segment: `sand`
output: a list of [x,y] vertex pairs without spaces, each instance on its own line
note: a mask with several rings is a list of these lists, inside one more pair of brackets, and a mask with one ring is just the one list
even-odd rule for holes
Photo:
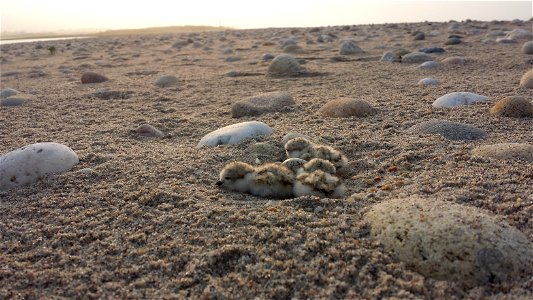
[[[378,242],[371,239],[369,226],[361,217],[374,203],[411,195],[482,208],[505,219],[533,241],[533,164],[524,162],[472,157],[471,150],[478,146],[500,143],[533,143],[532,118],[493,117],[488,110],[502,97],[518,95],[532,100],[533,90],[519,87],[520,77],[531,68],[533,56],[521,53],[521,43],[509,44],[497,43],[484,35],[492,31],[532,27],[531,21],[520,26],[507,22],[461,23],[463,43],[446,47],[449,23],[428,23],[319,28],[242,30],[202,33],[112,37],[45,42],[43,49],[35,49],[35,43],[1,46],[1,88],[13,88],[36,97],[30,103],[15,107],[0,107],[0,155],[34,142],[54,141],[69,146],[79,155],[80,163],[68,172],[16,190],[0,191],[0,298],[48,299],[53,298],[253,298],[266,299],[341,298],[512,299],[533,297],[533,277],[464,290],[455,282],[440,281],[418,274],[386,252]],[[344,180],[349,193],[345,199],[319,199],[311,196],[285,200],[270,200],[223,190],[214,185],[221,167],[246,156],[245,149],[260,141],[282,147],[282,137],[289,132],[303,133],[315,141],[338,148],[351,160]],[[206,134],[221,127],[244,121],[262,121],[274,129],[273,134],[230,146],[196,148],[198,141]],[[305,53],[290,55],[307,60],[303,67],[309,75],[285,78],[266,76],[268,63],[261,60],[263,53],[281,54],[278,44],[294,35]],[[430,55],[438,61],[451,56],[465,56],[466,65],[448,65],[436,70],[416,69],[416,65],[377,61],[384,52],[402,48],[414,51],[426,47],[445,47],[446,53]],[[231,118],[231,104],[259,94],[286,90],[297,103],[285,111],[235,119]],[[414,125],[434,118],[470,124],[489,133],[485,139],[470,141],[450,141],[438,135],[414,135],[407,130]],[[368,101],[378,113],[362,118],[328,118],[316,113],[323,104],[342,97]],[[464,107],[433,109],[430,104],[441,95],[459,91],[472,92],[490,97],[487,102]],[[353,39],[366,53],[338,58],[341,39]],[[166,133],[163,139],[136,136],[135,128],[146,122]],[[81,84],[81,74],[90,70],[106,76],[110,80],[99,84]],[[154,85],[155,79],[167,75],[177,76],[178,84],[163,89]],[[171,48],[175,42],[189,39],[211,49],[207,51],[190,43],[180,49]],[[427,76],[442,81],[439,86],[421,87],[416,83]],[[240,61],[227,63],[221,49],[231,47]],[[332,43],[315,43],[320,34],[334,33],[338,38]],[[426,40],[413,40],[412,31],[426,32]],[[249,76],[224,77],[228,71],[238,71]],[[47,47],[54,45],[59,51],[50,56]]]

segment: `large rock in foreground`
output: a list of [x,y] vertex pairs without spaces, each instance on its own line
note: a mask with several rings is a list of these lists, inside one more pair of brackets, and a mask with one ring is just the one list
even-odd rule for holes
[[210,146],[212,147],[220,145],[231,144],[236,144],[240,143],[243,139],[252,138],[261,135],[267,135],[272,133],[272,129],[263,122],[251,121],[249,122],[244,122],[231,125],[218,129],[204,136],[200,141],[196,147],[206,146]]
[[61,144],[50,142],[45,142],[28,145],[10,152],[0,157],[0,190],[5,190],[29,184],[34,183],[44,176],[66,172],[79,162],[78,156],[73,150],[66,146]]
[[289,93],[285,92],[269,92],[271,93],[266,93],[255,96],[240,102],[235,103],[232,107],[232,117],[239,118],[245,116],[257,116],[265,113],[272,112],[280,111],[285,107],[295,104],[293,97]]
[[495,217],[477,208],[442,201],[413,197],[406,199],[396,199],[376,204],[365,216],[365,220],[372,225],[371,233],[373,237],[380,241],[386,250],[391,252],[397,259],[403,262],[410,268],[426,276],[441,280],[454,281],[465,287],[516,280],[529,275],[533,272],[533,246],[522,232]]

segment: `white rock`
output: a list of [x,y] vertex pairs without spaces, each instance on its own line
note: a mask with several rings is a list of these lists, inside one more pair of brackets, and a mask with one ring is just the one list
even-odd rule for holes
[[71,149],[64,145],[52,142],[45,142],[28,145],[10,152],[0,157],[0,190],[5,190],[28,184],[34,183],[42,177],[48,175],[66,172],[79,162],[77,154]]
[[489,99],[488,97],[473,93],[467,92],[453,92],[440,97],[433,102],[432,106],[437,108],[444,107],[449,107],[473,104],[479,102],[483,102]]
[[532,32],[525,29],[517,28],[509,32],[508,34],[504,37],[508,39],[515,40],[529,39],[533,38],[533,36]]
[[252,138],[261,135],[267,135],[272,133],[272,129],[263,122],[251,121],[249,122],[244,122],[230,125],[216,130],[204,136],[200,141],[196,147],[207,146],[215,146],[227,144],[236,144],[240,143],[243,139]]
[[432,78],[422,78],[418,83],[418,85],[425,86],[430,86],[439,85],[440,83],[441,82],[437,80]]

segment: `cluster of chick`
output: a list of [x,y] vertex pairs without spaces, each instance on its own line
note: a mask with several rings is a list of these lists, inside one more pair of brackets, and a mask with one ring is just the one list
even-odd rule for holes
[[233,162],[226,165],[220,173],[219,180],[216,184],[226,189],[267,198],[278,198],[282,199],[307,195],[312,195],[324,198],[343,198],[346,189],[342,180],[336,174],[346,167],[348,160],[345,155],[338,150],[326,145],[315,144],[304,138],[299,137],[289,140],[285,145],[285,149],[288,159],[280,163],[269,163],[255,167],[243,162]]

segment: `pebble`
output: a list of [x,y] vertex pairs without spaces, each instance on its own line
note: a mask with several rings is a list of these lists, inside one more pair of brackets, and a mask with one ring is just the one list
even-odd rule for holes
[[178,83],[177,77],[171,75],[167,75],[159,78],[154,82],[154,86],[155,85],[162,88],[168,87],[174,85]]
[[466,63],[466,59],[464,57],[458,56],[453,56],[452,57],[444,58],[446,59],[442,60],[442,63],[449,65],[462,65]]
[[425,199],[418,196],[383,201],[373,206],[364,216],[365,221],[371,224],[371,236],[380,242],[386,250],[391,252],[394,257],[422,275],[439,280],[445,280],[454,282],[461,286],[468,288],[499,282],[520,280],[533,263],[533,245],[523,233],[500,218],[478,208],[435,199]]
[[228,55],[229,54],[233,54],[234,50],[231,48],[227,47],[222,49],[222,54]]
[[419,32],[414,36],[414,40],[425,40],[425,34],[423,32]]
[[269,53],[265,53],[265,55],[264,53],[261,59],[264,61],[269,61],[273,59],[274,57],[273,55]]
[[257,116],[265,113],[282,111],[286,107],[295,104],[293,98],[289,93],[285,92],[271,92],[258,95],[236,103],[232,107],[232,118],[238,118],[246,116]]
[[417,68],[422,69],[435,69],[440,67],[440,64],[438,62],[434,61],[426,61],[417,67]]
[[397,55],[391,52],[385,52],[382,56],[380,60],[380,61],[393,62],[400,62],[401,60],[401,58]]
[[527,100],[523,97],[517,96],[511,96],[503,99],[499,101],[489,110],[492,115],[501,116],[522,118],[526,117],[533,118],[533,104]]
[[486,132],[471,125],[443,120],[428,120],[413,126],[408,130],[412,133],[417,134],[438,134],[449,140],[457,141],[462,140],[472,140],[483,139],[487,136]]
[[214,131],[209,133],[202,138],[196,147],[208,146],[213,147],[220,145],[231,144],[237,144],[246,139],[251,138],[262,135],[270,135],[273,131],[268,125],[262,122],[254,121],[249,121],[230,125],[225,127],[220,128]]
[[53,174],[58,174],[66,172],[79,162],[78,156],[73,150],[66,146],[61,144],[50,142],[32,144],[12,151],[0,157],[0,190],[5,190],[33,183],[39,180],[41,177]]
[[456,37],[452,37],[448,39],[445,43],[445,45],[454,45],[459,44],[463,41],[460,38]]
[[522,76],[520,82],[520,86],[526,88],[533,89],[533,69],[531,69]]
[[336,99],[330,101],[321,107],[318,112],[323,115],[330,117],[340,118],[355,117],[363,117],[377,113],[376,110],[367,102],[363,100],[347,99]]
[[286,53],[296,54],[300,54],[304,52],[302,48],[299,45],[295,44],[290,44],[283,47],[283,52]]
[[225,62],[234,62],[242,60],[240,59],[242,58],[238,57],[231,56],[224,59]]
[[412,52],[402,56],[401,61],[403,63],[422,63],[424,62],[434,60],[428,54],[421,52]]
[[4,99],[0,99],[0,106],[8,107],[19,106],[24,104],[27,102],[29,102],[29,99],[25,98],[24,96],[19,94],[19,95],[12,96]]
[[147,137],[155,137],[160,138],[164,136],[164,133],[152,125],[148,124],[143,124],[139,126],[138,126],[136,130],[135,131],[137,135]]
[[524,143],[499,143],[501,144],[483,145],[478,147],[472,150],[472,155],[474,156],[497,159],[498,160],[520,160],[533,163],[533,145]]
[[5,88],[0,90],[0,98],[6,98],[12,96],[13,96],[19,93],[17,90],[10,88]]
[[433,102],[432,106],[436,108],[449,107],[474,104],[474,103],[487,101],[489,98],[481,95],[469,92],[452,92],[440,97]]
[[524,43],[521,49],[523,54],[533,54],[533,41],[529,41]]
[[361,54],[365,52],[361,49],[361,48],[357,46],[355,42],[351,40],[346,40],[342,42],[340,47],[339,54],[344,55],[348,55]]
[[274,76],[290,76],[299,74],[302,70],[301,71],[300,63],[295,59],[285,54],[282,54],[275,57],[270,64],[267,71],[269,75]]
[[419,52],[428,53],[426,54],[435,53],[443,53],[446,51],[442,48],[438,47],[431,47],[429,48],[423,48],[419,50]]
[[441,84],[439,83],[441,82],[437,80],[432,78],[422,78],[418,83],[418,85],[425,86],[433,86]]
[[81,77],[81,83],[84,84],[99,83],[103,82],[108,81],[108,78],[103,75],[93,72],[85,72]]

